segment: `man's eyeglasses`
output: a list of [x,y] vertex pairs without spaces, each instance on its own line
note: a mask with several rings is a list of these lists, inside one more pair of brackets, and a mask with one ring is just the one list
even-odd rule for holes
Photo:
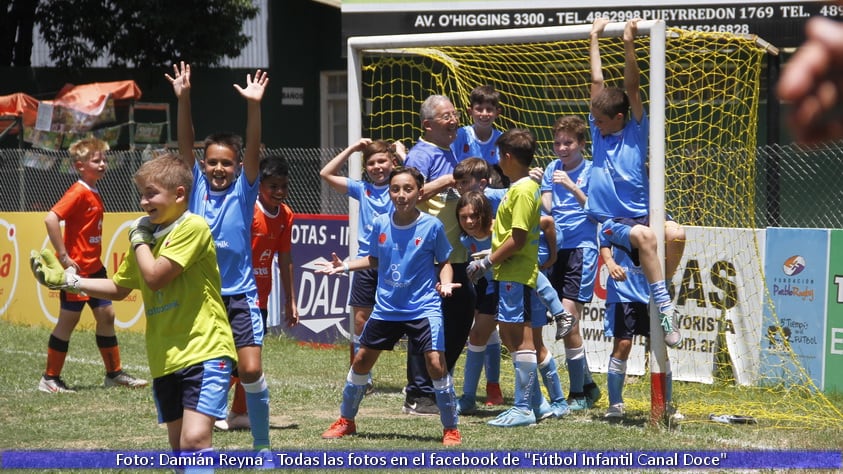
[[434,117],[437,119],[444,121],[449,122],[453,120],[459,121],[461,115],[459,111],[453,111],[455,112],[450,112]]

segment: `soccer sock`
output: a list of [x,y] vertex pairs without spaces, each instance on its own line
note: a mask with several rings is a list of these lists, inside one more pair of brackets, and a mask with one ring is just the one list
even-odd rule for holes
[[486,346],[476,346],[469,343],[466,354],[464,370],[463,397],[467,399],[466,401],[474,401],[476,397],[476,393],[481,371],[483,367]]
[[536,380],[537,359],[535,350],[523,350],[515,352],[514,356],[515,374],[515,394],[514,407],[526,411],[531,409],[532,387]]
[[650,284],[650,290],[656,304],[660,310],[670,304],[671,300],[664,281],[658,281]]
[[547,277],[542,272],[538,272],[536,284],[536,292],[544,305],[549,310],[551,314],[555,316],[565,311],[556,291],[551,285]]
[[582,396],[585,376],[585,350],[584,345],[576,348],[566,348],[566,362],[569,374],[570,391],[571,395]]
[[370,374],[358,374],[349,369],[345,385],[343,391],[343,399],[340,408],[340,415],[344,418],[351,420],[355,418],[362,400],[365,394],[366,384]]
[[439,409],[441,422],[444,428],[456,428],[458,424],[457,405],[455,392],[451,375],[446,373],[445,377],[440,379],[432,380],[437,405]]
[[561,385],[561,381],[558,374],[557,365],[550,351],[547,351],[547,354],[545,358],[538,366],[538,370],[541,375],[549,396],[551,402],[554,403],[565,401],[565,396]]
[[62,340],[52,335],[51,335],[48,342],[47,363],[45,374],[48,377],[56,378],[60,376],[68,351],[69,345],[69,341]]
[[584,375],[583,381],[584,383],[584,387],[591,384],[595,384],[587,361],[587,356],[584,351],[583,359]]
[[544,396],[541,391],[540,385],[537,383],[533,383],[532,390],[531,389],[532,394],[531,399],[531,407],[534,411],[541,407],[542,403],[545,401]]
[[254,448],[267,448],[270,446],[269,435],[269,391],[263,373],[257,381],[250,383],[241,383],[244,389],[252,436]]
[[607,378],[609,404],[612,405],[623,402],[623,398],[622,393],[625,375],[626,365],[626,361],[611,357],[609,363]]
[[[195,451],[182,451],[178,453],[178,456],[182,458],[192,459],[196,457],[200,454],[211,456],[214,448],[206,448]],[[185,467],[180,471],[185,474],[214,474],[214,467],[198,467],[190,466],[192,467]],[[184,463],[189,466],[189,460]]]
[[501,343],[490,343],[486,345],[484,361],[486,379],[487,383],[499,383],[500,376],[501,348]]
[[246,414],[248,410],[245,391],[239,377],[232,376],[231,380],[231,384],[234,388],[234,394],[232,402],[231,412],[237,414]]
[[116,336],[104,336],[96,335],[96,343],[104,363],[107,375],[112,376],[117,374],[121,369],[121,363],[118,342]]

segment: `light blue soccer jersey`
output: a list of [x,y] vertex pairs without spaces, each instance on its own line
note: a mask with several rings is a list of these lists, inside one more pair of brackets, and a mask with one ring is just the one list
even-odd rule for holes
[[492,216],[496,215],[499,206],[507,192],[507,188],[492,188],[486,187],[483,191],[484,194],[489,201],[491,205]]
[[457,160],[450,148],[442,148],[421,138],[410,150],[407,155],[404,166],[409,167],[414,167],[419,170],[424,177],[426,182],[434,180],[444,175],[453,174],[453,171],[457,164]]
[[[612,247],[614,261],[625,270],[627,277],[625,281],[617,281],[611,278],[607,278],[607,293],[606,304],[624,302],[650,303],[650,287],[643,270],[640,266],[636,266],[628,252],[618,247]],[[608,241],[602,238],[601,233],[601,245],[608,245]]]
[[[553,183],[552,178],[555,171],[564,171],[562,160],[556,159],[547,166],[542,181],[541,192],[551,192],[552,203],[551,212],[555,222],[557,233],[562,235],[563,241],[559,249],[588,248],[597,248],[596,239],[596,221],[589,218],[576,198],[572,193],[561,185]],[[592,162],[584,159],[578,167],[567,172],[570,178],[586,195],[590,197],[589,184],[592,168]]]
[[359,202],[358,256],[364,255],[369,244],[373,221],[379,216],[385,214],[390,214],[394,208],[388,192],[389,188],[388,184],[378,186],[368,182],[362,181],[358,181],[347,178],[347,183],[348,195]]
[[232,185],[222,191],[212,191],[200,163],[195,161],[193,170],[194,185],[190,199],[189,210],[205,219],[211,230],[216,246],[217,259],[221,274],[222,288],[221,295],[229,296],[257,290],[253,273],[251,243],[251,229],[255,205],[259,190],[259,179],[250,185],[244,173],[240,173]]
[[594,117],[589,113],[589,121],[592,139],[593,161],[585,212],[600,222],[612,217],[641,217],[649,214],[649,185],[646,164],[648,145],[649,121],[645,112],[640,123],[631,118],[620,133],[602,136],[594,121]]
[[435,288],[438,278],[438,268],[434,262],[448,261],[452,248],[446,236],[444,225],[436,218],[425,213],[420,213],[416,221],[404,227],[393,224],[391,215],[380,215],[374,222],[368,254],[378,259],[378,281],[375,306],[371,318],[389,321],[407,321],[428,317],[442,317],[441,308],[441,298]]
[[476,136],[473,125],[467,125],[458,129],[455,141],[452,143],[451,148],[458,162],[471,157],[478,157],[483,159],[492,166],[499,162],[499,156],[496,144],[497,139],[503,134],[500,130],[493,129],[490,138],[485,141],[480,141]]

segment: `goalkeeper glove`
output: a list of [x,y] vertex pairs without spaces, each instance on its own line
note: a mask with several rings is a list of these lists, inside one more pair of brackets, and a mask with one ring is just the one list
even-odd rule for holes
[[466,272],[469,279],[475,284],[479,279],[483,277],[486,272],[492,265],[488,254],[483,259],[471,261],[467,267]]
[[129,237],[132,247],[135,248],[141,244],[147,244],[151,247],[155,246],[154,230],[154,226],[150,221],[148,216],[142,216],[134,221],[130,227],[129,232]]
[[74,293],[79,293],[82,291],[78,288],[80,277],[77,275],[74,267],[63,268],[52,252],[45,248],[39,253],[33,250],[30,255],[30,260],[32,272],[39,283],[53,290],[63,290]]

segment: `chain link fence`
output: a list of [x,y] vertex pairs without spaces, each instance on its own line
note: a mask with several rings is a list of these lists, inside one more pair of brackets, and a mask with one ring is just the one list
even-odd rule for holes
[[[843,152],[843,142],[823,147],[807,148],[796,145],[767,145],[756,149],[756,174],[755,227],[843,228]],[[66,152],[29,149],[0,149],[0,212],[47,212],[77,178]],[[267,154],[277,154],[286,158],[290,164],[291,195],[288,203],[298,214],[348,214],[347,198],[331,190],[319,177],[319,169],[342,150],[323,148],[278,148],[266,150]],[[139,210],[139,198],[131,176],[151,151],[109,151],[109,169],[99,186],[108,212],[133,212]]]

